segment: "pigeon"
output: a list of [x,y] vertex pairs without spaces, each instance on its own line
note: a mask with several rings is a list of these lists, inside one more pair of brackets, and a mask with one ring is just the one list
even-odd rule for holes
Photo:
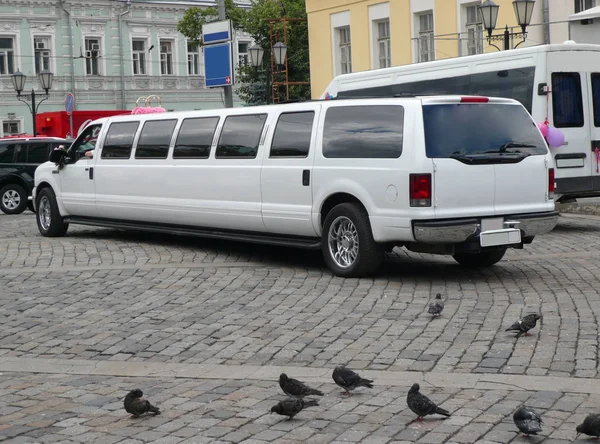
[[587,435],[596,437],[596,438],[600,437],[600,414],[589,414],[584,420],[582,424],[577,426],[576,429],[577,433],[581,434],[582,433]]
[[290,378],[284,373],[282,373],[279,378],[279,384],[284,393],[291,397],[302,398],[306,396],[314,395],[323,396],[323,392],[309,387],[300,381],[294,378]]
[[524,317],[520,320],[516,322],[505,331],[516,331],[518,332],[516,336],[517,337],[524,333],[526,337],[529,336],[528,330],[535,328],[538,319],[541,319],[541,316],[537,314],[529,314]]
[[448,417],[452,415],[447,411],[439,407],[425,395],[423,395],[419,392],[420,388],[419,383],[414,383],[408,393],[407,400],[408,407],[418,416],[417,420],[422,420],[424,416],[428,415],[437,414],[443,415]]
[[124,407],[127,412],[131,414],[136,418],[145,413],[151,412],[158,416],[161,413],[159,409],[151,404],[148,400],[144,399],[142,390],[138,389],[134,389],[127,394],[124,400]]
[[276,413],[283,416],[288,416],[288,420],[290,420],[299,413],[305,408],[319,405],[316,400],[290,399],[292,398],[281,401],[270,409],[270,413]]
[[356,373],[350,369],[343,366],[337,366],[333,372],[332,377],[336,384],[344,389],[346,394],[350,394],[350,392],[358,387],[363,386],[369,388],[373,388],[373,380],[366,379],[362,378]]
[[516,411],[513,416],[513,420],[515,424],[520,431],[527,436],[532,435],[536,435],[542,431],[542,426],[543,422],[540,416],[534,409],[527,407],[523,406]]
[[429,304],[428,313],[435,317],[440,316],[444,308],[444,302],[442,299],[442,295],[439,293],[437,293],[435,299]]

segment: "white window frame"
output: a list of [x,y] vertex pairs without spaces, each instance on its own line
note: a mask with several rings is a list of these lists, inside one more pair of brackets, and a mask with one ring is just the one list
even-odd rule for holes
[[[130,45],[132,58],[132,76],[142,76],[149,75],[149,57],[147,57],[148,49],[148,39],[141,37],[132,37]],[[142,51],[133,49],[133,42],[143,42],[144,46]],[[140,61],[140,55],[143,55],[143,73],[139,72],[142,65]],[[135,73],[135,68],[137,62],[138,66],[138,73]]]
[[9,68],[8,59],[8,50],[1,51],[5,54],[5,61],[4,66],[1,67],[4,73],[0,73],[0,76],[8,76],[13,74],[17,69],[17,64],[16,55],[17,51],[16,49],[17,41],[17,37],[14,35],[6,35],[2,34],[4,35],[0,35],[0,38],[7,39],[12,39],[12,50],[9,52],[12,52],[12,72]]
[[[102,54],[102,37],[98,36],[88,35],[83,36],[84,44],[85,70],[86,76],[92,76],[94,77],[103,75],[103,65],[100,58]],[[92,61],[94,57],[96,60],[97,73],[95,74],[88,72],[88,67],[92,68]],[[97,42],[98,48],[92,47],[93,44],[88,45],[88,42],[88,41],[96,40]],[[88,46],[90,47],[88,50]]]
[[371,68],[374,69],[380,68],[381,64],[379,25],[380,22],[388,21],[390,25],[389,36],[386,40],[389,42],[387,44],[389,56],[388,60],[389,64],[386,66],[391,66],[391,28],[390,9],[389,2],[381,3],[369,6],[368,10],[369,12],[370,33],[371,51]]
[[[576,13],[584,11],[592,8],[596,6],[598,1],[594,0],[575,0],[574,3],[574,12]],[[586,6],[586,3],[587,5],[589,1],[591,6]]]
[[[170,76],[175,75],[175,61],[174,50],[175,42],[173,39],[169,39],[161,38],[159,41],[159,57],[160,71],[161,75],[166,76]],[[166,51],[162,50],[166,49]]]
[[[0,129],[0,137],[3,137],[7,135],[16,134],[23,134],[24,132],[24,118],[20,117],[17,117],[13,118],[7,118],[1,119],[2,126],[1,124]],[[15,133],[5,133],[4,130],[4,124],[7,123],[16,123],[18,131]]]
[[[390,23],[390,19],[380,20],[381,21],[374,22],[377,27],[377,53],[379,64],[378,68],[386,68],[391,66],[391,46]],[[387,28],[387,32],[382,36],[381,33],[382,25]]]
[[[418,56],[418,62],[435,61],[435,42],[434,38],[435,32],[435,19],[433,10],[428,11],[424,11],[416,14],[415,21],[418,29],[417,34],[418,42],[417,46],[419,49],[417,56]],[[431,26],[427,27],[425,30],[421,28],[422,17],[429,16],[431,17]],[[425,42],[427,43],[426,47],[424,50]]]
[[[52,43],[52,36],[44,34],[36,34],[32,36],[34,60],[33,62],[35,75],[40,74],[45,68],[53,72]],[[43,45],[43,50],[41,47]]]
[[[343,11],[336,13],[330,15],[330,22],[332,37],[331,36],[332,48],[332,59],[333,77],[342,74],[341,61],[341,55],[339,47],[340,41],[339,28],[350,27],[350,11]],[[350,57],[351,55],[351,41],[350,43]]]
[[[194,44],[186,40],[187,67],[187,76],[195,76],[202,75],[202,57],[201,48],[199,44]],[[189,50],[192,45],[196,47],[196,51],[191,51]],[[196,73],[192,73],[190,67],[195,67],[194,72]]]
[[341,74],[346,74],[352,72],[352,61],[351,38],[351,30],[350,26],[346,26],[342,27],[336,28],[337,40],[338,44],[337,49],[339,56],[339,69]]
[[[484,39],[483,26],[479,12],[477,9],[480,3],[475,3],[473,4],[464,4],[465,26],[467,55],[483,54],[484,50]],[[470,8],[474,8],[475,14],[475,21],[469,20],[469,12]]]
[[[248,66],[251,64],[248,49],[251,45],[252,43],[251,41],[243,40],[239,40],[241,41],[237,41],[237,53],[238,66]],[[244,44],[247,45],[246,52],[240,52],[239,48],[240,44]]]

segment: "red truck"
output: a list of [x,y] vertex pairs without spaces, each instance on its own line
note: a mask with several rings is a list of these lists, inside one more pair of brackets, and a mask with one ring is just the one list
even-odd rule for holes
[[73,134],[70,134],[70,118],[66,111],[60,111],[37,113],[36,118],[37,136],[44,136],[66,138],[75,138],[84,127],[90,122],[99,118],[123,114],[131,114],[131,110],[73,110]]

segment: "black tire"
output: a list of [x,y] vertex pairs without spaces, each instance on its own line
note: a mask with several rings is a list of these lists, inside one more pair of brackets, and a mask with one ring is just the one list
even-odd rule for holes
[[27,206],[27,207],[31,212],[35,213],[36,211],[33,204],[33,201],[29,201],[28,199]]
[[36,219],[39,231],[44,237],[61,237],[65,235],[69,225],[63,221],[65,220],[60,214],[57,203],[55,194],[51,188],[43,188],[37,196],[36,203],[37,212]]
[[[358,205],[353,203],[343,203],[334,207],[327,215],[324,222],[323,227],[321,247],[325,261],[329,269],[336,275],[342,277],[360,277],[371,274],[377,270],[383,261],[384,253],[383,255],[384,247],[376,242],[373,237],[368,215],[364,209]],[[334,223],[338,223],[345,220],[350,222],[354,226],[358,240],[358,245],[354,260],[350,261],[349,265],[344,266],[340,265],[334,256],[328,240],[331,227]]]
[[461,265],[470,268],[478,268],[491,266],[499,262],[504,256],[507,250],[506,248],[481,252],[477,253],[457,253],[452,257]]
[[8,184],[0,188],[0,210],[6,214],[20,214],[27,208],[28,196],[26,190],[21,186],[17,184]]

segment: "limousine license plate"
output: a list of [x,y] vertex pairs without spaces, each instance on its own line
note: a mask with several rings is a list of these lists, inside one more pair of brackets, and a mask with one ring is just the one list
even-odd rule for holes
[[487,247],[520,243],[521,241],[521,233],[519,229],[513,228],[508,228],[504,229],[490,230],[481,232],[480,237],[480,243],[481,247]]

